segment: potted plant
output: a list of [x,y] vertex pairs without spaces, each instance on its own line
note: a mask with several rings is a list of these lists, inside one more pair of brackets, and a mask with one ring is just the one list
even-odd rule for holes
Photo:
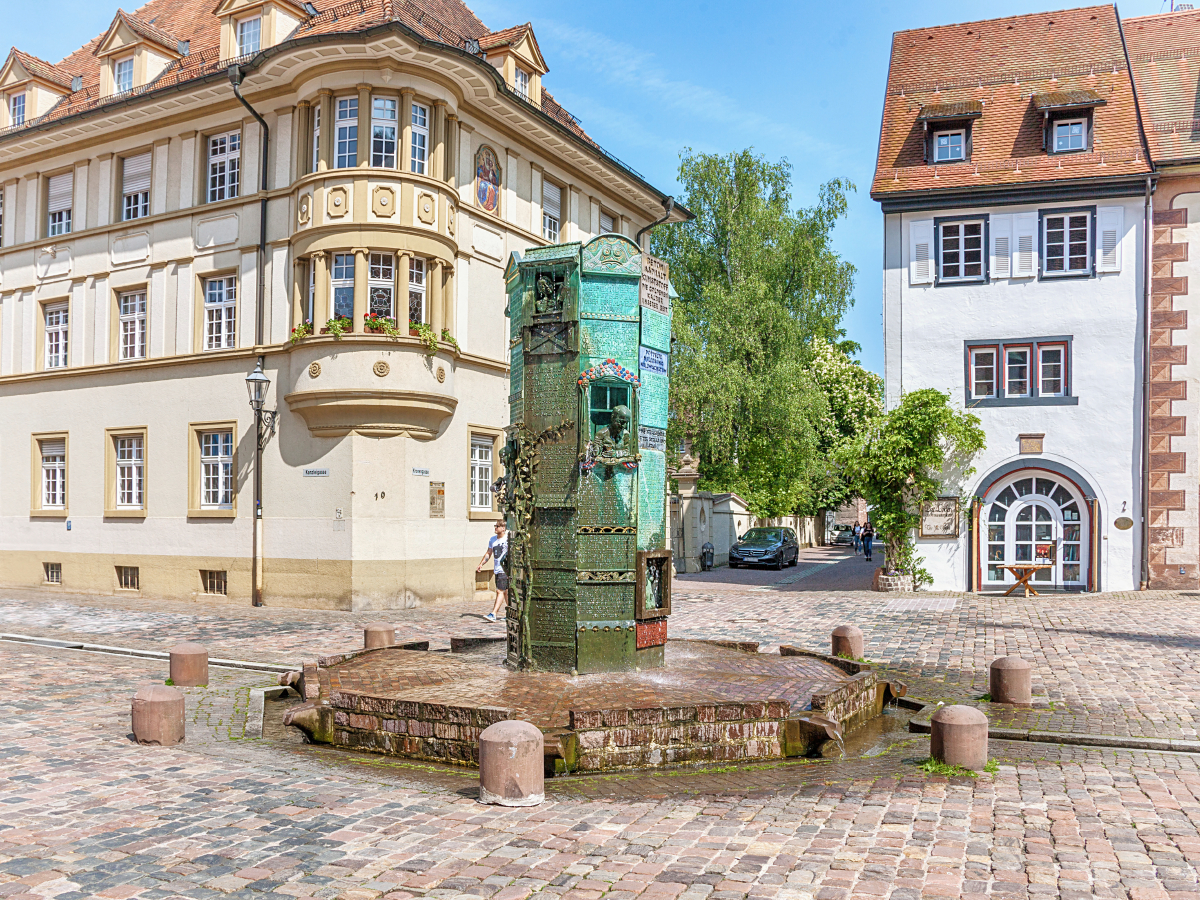
[[314,333],[312,320],[306,320],[292,328],[288,343],[293,346],[303,339],[310,336]]
[[418,338],[425,349],[426,355],[433,356],[438,351],[438,343],[437,338],[431,326],[423,323],[416,323],[409,321],[409,334]]
[[364,316],[364,330],[369,333],[382,334],[393,336],[398,336],[400,333],[397,327],[395,318],[388,316],[382,316],[376,313],[366,313]]
[[353,331],[352,318],[345,316],[335,316],[326,321],[325,325],[321,330],[321,334],[332,334],[336,339],[340,339],[343,334]]

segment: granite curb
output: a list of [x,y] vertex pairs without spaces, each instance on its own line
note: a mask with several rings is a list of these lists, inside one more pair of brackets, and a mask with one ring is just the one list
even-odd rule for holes
[[[33,636],[5,633],[0,633],[0,642],[22,643],[59,649],[74,650],[147,659],[169,661],[171,654],[167,651],[156,651],[62,640]],[[248,670],[279,674],[284,674],[299,669],[299,665],[288,665],[265,663],[253,661],[211,658],[207,662],[211,666]]]

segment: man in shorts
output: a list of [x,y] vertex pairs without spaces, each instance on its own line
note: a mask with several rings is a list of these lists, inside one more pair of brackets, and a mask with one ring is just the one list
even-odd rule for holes
[[505,519],[499,519],[495,525],[495,534],[489,539],[488,548],[477,568],[477,572],[482,571],[490,558],[493,559],[496,593],[493,610],[486,617],[488,621],[493,622],[497,621],[497,617],[505,606],[508,586],[508,577],[503,568],[502,562],[508,551],[508,539]]

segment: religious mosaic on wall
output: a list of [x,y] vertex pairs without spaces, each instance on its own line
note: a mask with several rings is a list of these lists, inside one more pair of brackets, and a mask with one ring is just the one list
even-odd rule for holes
[[480,148],[476,155],[476,199],[480,208],[492,213],[497,213],[499,205],[501,174],[501,169],[495,153],[491,148],[485,145]]
[[670,599],[671,557],[665,546],[665,454],[666,392],[669,376],[669,310],[662,307],[668,292],[666,268],[624,237],[606,234],[587,243],[534,248],[523,257],[514,253],[505,272],[512,357],[511,420],[504,455],[506,477],[497,485],[509,523],[512,550],[509,555],[508,662],[512,667],[578,673],[630,670],[662,666]]

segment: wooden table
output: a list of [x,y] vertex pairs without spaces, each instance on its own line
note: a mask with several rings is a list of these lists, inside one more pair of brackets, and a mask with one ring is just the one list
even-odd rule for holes
[[1054,568],[1054,563],[1001,564],[1001,568],[1008,570],[1018,581],[1003,595],[1008,596],[1022,586],[1025,591],[1024,597],[1041,595],[1029,584],[1029,580],[1039,570]]

